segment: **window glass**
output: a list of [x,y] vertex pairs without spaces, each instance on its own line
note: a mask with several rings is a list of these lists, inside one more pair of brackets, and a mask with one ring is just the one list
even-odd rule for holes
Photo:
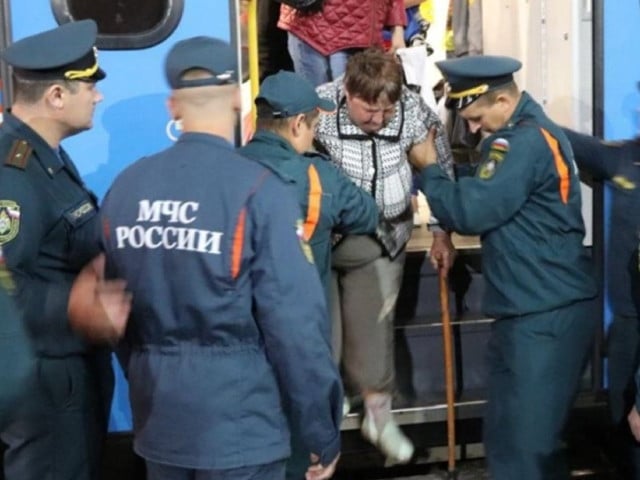
[[134,34],[151,30],[157,26],[162,20],[167,7],[168,0],[120,0],[116,1],[110,0],[93,0],[89,3],[85,0],[69,0],[69,12],[74,19],[96,18],[100,26],[100,32],[107,35],[128,34]]
[[98,25],[99,33],[97,46],[102,49],[134,49],[145,48],[159,43],[170,35],[179,22],[183,8],[183,0],[52,0],[52,8],[59,23],[90,18],[94,19]]

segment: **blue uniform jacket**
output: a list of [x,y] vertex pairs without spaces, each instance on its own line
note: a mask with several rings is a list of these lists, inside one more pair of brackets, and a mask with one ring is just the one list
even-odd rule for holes
[[[0,285],[0,334],[0,428],[4,427],[16,403],[26,391],[27,381],[34,369],[33,352],[23,322],[19,317],[11,299],[4,287]],[[0,275],[2,267],[0,265]]]
[[[16,285],[15,302],[21,317],[26,323],[37,355],[57,357],[85,353],[89,346],[69,328],[67,313],[68,297],[73,280],[82,267],[99,252],[99,235],[97,210],[95,197],[84,185],[76,168],[63,150],[58,155],[37,133],[10,113],[5,113],[0,133],[0,241],[6,261]],[[11,153],[21,153],[17,157]]]
[[565,133],[571,143],[579,169],[599,180],[613,180],[614,187],[611,192],[611,198],[606,275],[611,306],[614,315],[630,317],[638,317],[640,302],[640,280],[638,250],[640,238],[640,169],[640,141],[636,139],[618,143],[606,143],[596,138],[565,129]]
[[241,154],[261,163],[278,174],[282,179],[293,187],[295,195],[304,215],[309,209],[309,181],[308,170],[310,165],[314,165],[317,170],[322,188],[322,197],[319,221],[313,235],[309,241],[321,279],[327,291],[329,287],[331,258],[331,238],[332,232],[344,234],[356,234],[375,233],[378,222],[378,208],[373,197],[358,187],[332,164],[328,158],[318,154],[311,153],[303,155],[298,154],[286,140],[274,133],[266,131],[258,131],[249,144],[239,150]]
[[147,460],[195,469],[227,469],[273,462],[289,456],[289,433],[283,403],[309,451],[319,454],[326,463],[339,453],[342,392],[339,375],[332,361],[328,342],[321,335],[321,326],[328,321],[326,304],[315,266],[304,256],[299,209],[286,186],[267,169],[238,155],[224,139],[203,133],[184,133],[171,148],[135,163],[118,176],[103,204],[105,240],[109,273],[124,278],[133,294],[133,304],[125,339],[125,369],[129,377],[136,451]]
[[583,247],[584,228],[581,212],[580,185],[570,146],[561,129],[548,119],[540,106],[524,91],[521,99],[508,124],[484,141],[482,147],[482,162],[475,177],[464,177],[453,183],[437,165],[426,167],[421,174],[423,189],[434,214],[442,223],[463,234],[480,234],[482,239],[483,270],[486,286],[483,302],[485,313],[500,318],[547,311],[595,296],[596,292],[590,260]]

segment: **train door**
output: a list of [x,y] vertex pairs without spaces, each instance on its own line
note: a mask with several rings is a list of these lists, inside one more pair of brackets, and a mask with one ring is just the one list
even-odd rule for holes
[[[163,62],[168,49],[178,40],[197,35],[210,35],[229,41],[237,50],[243,64],[243,71],[248,72],[245,25],[250,2],[234,0],[90,0],[0,0],[2,25],[2,46],[37,32],[53,28],[59,24],[78,19],[91,18],[97,22],[99,29],[98,45],[100,66],[107,72],[107,78],[98,85],[105,98],[97,107],[93,129],[63,142],[87,183],[101,199],[115,176],[125,167],[140,157],[168,146],[177,133],[165,108],[168,89],[164,77]],[[117,367],[117,382],[110,423],[111,431],[131,430],[131,424],[126,383],[121,372]],[[10,106],[8,72],[5,68],[3,72],[5,108]],[[243,138],[252,122],[245,120]],[[251,97],[244,85],[244,96],[247,102]]]

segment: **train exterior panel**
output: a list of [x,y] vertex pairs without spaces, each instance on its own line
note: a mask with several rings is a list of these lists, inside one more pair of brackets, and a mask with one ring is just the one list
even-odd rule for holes
[[[238,45],[240,12],[238,2],[222,0],[128,0],[124,2],[73,0],[1,0],[4,25],[4,45],[38,32],[56,27],[60,22],[92,16],[98,23],[101,35],[98,41],[100,66],[107,72],[107,78],[97,85],[105,98],[96,108],[93,129],[64,141],[64,146],[74,160],[87,184],[102,199],[115,176],[125,167],[141,157],[168,146],[177,133],[165,106],[169,90],[164,77],[163,65],[165,56],[171,46],[180,39],[197,35],[214,36]],[[121,370],[114,360],[117,376],[117,381],[110,422],[110,431],[126,431],[131,429],[131,415],[129,407],[127,385]],[[7,103],[10,99],[8,72],[4,71],[4,98]],[[118,33],[102,35],[105,30]]]

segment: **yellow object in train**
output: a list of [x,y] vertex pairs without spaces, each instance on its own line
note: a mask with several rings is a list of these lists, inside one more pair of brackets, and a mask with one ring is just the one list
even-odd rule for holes
[[[247,21],[249,60],[249,74],[251,89],[251,98],[253,99],[257,96],[259,88],[259,62],[258,41],[257,0],[244,0],[248,15]],[[255,122],[256,112],[252,105],[252,121],[253,119]]]
[[635,189],[636,186],[634,182],[630,180],[626,177],[621,175],[617,175],[612,178],[612,182],[618,187],[624,190],[631,190]]
[[424,0],[419,6],[419,13],[422,18],[429,23],[431,24],[435,21],[435,16],[434,1],[430,0]]
[[454,37],[454,33],[452,29],[448,29],[445,34],[445,42],[444,40],[445,47],[445,51],[449,52],[450,51],[454,51],[455,49]]

